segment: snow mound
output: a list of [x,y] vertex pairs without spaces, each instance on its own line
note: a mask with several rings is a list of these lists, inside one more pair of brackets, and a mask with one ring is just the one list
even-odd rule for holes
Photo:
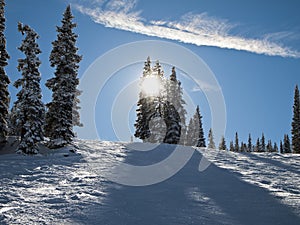
[[[105,141],[77,140],[78,149],[77,153],[73,153],[67,148],[48,151],[35,156],[28,156],[13,154],[0,154],[0,178],[1,182],[0,199],[0,224],[101,224],[105,225],[122,224],[157,225],[216,224],[244,224],[248,225],[259,224],[300,224],[299,178],[300,160],[299,156],[272,154],[242,154],[200,149],[195,149],[184,147],[182,151],[193,151],[192,156],[182,169],[173,176],[159,183],[141,187],[124,185],[111,181],[107,175],[112,171],[116,162],[121,162],[139,166],[145,166],[158,163],[167,158],[176,150],[176,146],[172,145],[130,144]],[[200,172],[199,165],[204,155],[211,163],[208,168]],[[161,172],[170,170],[170,166],[166,165]],[[142,145],[144,152],[135,150]]]

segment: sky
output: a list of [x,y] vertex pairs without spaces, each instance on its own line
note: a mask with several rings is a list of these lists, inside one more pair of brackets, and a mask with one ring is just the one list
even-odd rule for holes
[[[300,85],[300,15],[298,11],[300,2],[295,0],[261,1],[242,1],[190,0],[186,1],[176,0],[172,1],[160,0],[147,1],[141,0],[10,0],[6,2],[6,28],[7,48],[11,58],[6,69],[12,83],[21,76],[17,69],[17,59],[24,57],[17,47],[21,44],[22,36],[17,30],[18,21],[30,25],[40,36],[38,43],[42,51],[40,55],[42,80],[43,99],[45,103],[51,101],[51,93],[44,85],[45,81],[53,76],[54,70],[50,66],[48,59],[52,47],[51,43],[57,37],[55,27],[61,25],[62,15],[67,5],[71,4],[72,10],[77,27],[74,32],[78,34],[77,46],[79,54],[83,56],[78,75],[81,79],[82,101],[82,121],[85,126],[76,130],[80,138],[128,141],[134,132],[135,108],[139,90],[138,80],[142,73],[143,63],[149,55],[153,61],[160,60],[167,78],[173,65],[177,68],[177,75],[184,89],[188,118],[194,113],[195,106],[199,104],[203,119],[204,130],[207,136],[210,127],[218,127],[220,123],[228,143],[234,139],[235,132],[238,132],[240,140],[246,142],[250,132],[254,141],[264,133],[266,139],[279,142],[285,133],[290,133],[292,115],[293,93],[296,84]],[[11,85],[9,89],[11,93],[11,102],[15,102],[17,90]]]

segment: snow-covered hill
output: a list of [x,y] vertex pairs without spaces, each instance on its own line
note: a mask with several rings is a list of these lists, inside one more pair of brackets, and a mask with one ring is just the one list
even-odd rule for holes
[[[124,143],[77,140],[79,148],[77,153],[70,152],[68,148],[52,151],[45,150],[38,156],[27,156],[12,154],[0,154],[0,224],[109,224],[148,225],[229,224],[263,225],[274,224],[300,224],[300,155],[258,154],[219,152],[212,150],[182,148],[182,151],[194,152],[191,158],[183,168],[173,176],[162,182],[146,186],[127,186],[112,182],[109,175],[115,173],[114,166],[118,161],[138,166],[144,166],[158,163],[172,155],[174,145],[161,145],[151,151],[132,151],[132,146]],[[207,169],[199,171],[199,164],[204,155],[211,163]],[[165,165],[160,172],[167,173],[172,170],[172,166]],[[134,171],[124,171],[125,174]],[[145,149],[150,147],[145,145]]]

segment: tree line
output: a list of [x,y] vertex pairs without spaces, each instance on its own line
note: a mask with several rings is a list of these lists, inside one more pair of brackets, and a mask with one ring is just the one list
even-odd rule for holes
[[49,57],[50,64],[55,70],[54,77],[46,81],[46,85],[52,92],[52,101],[46,104],[42,103],[42,91],[40,85],[41,76],[39,69],[41,62],[38,56],[41,52],[37,40],[40,36],[28,25],[24,25],[18,22],[18,30],[24,37],[21,44],[18,48],[24,55],[24,58],[18,59],[18,64],[17,69],[21,73],[21,77],[12,84],[19,89],[16,100],[11,109],[9,109],[10,97],[8,90],[10,80],[5,71],[5,68],[8,64],[9,55],[6,50],[6,39],[4,35],[5,27],[5,17],[4,13],[5,4],[5,0],[0,0],[0,105],[0,142],[6,142],[8,135],[21,137],[17,152],[28,154],[35,154],[39,152],[38,144],[47,138],[46,146],[50,148],[58,148],[71,144],[74,136],[73,126],[81,126],[78,109],[80,91],[77,88],[80,80],[77,78],[79,65],[78,65],[82,58],[77,52],[76,42],[77,36],[72,30],[77,26],[72,22],[73,16],[69,5],[63,14],[62,24],[56,28],[57,35],[57,39],[52,42],[52,50]]
[[[254,143],[252,139],[251,134],[249,134],[247,142],[239,141],[238,131],[235,133],[235,137],[234,141],[230,141],[228,147],[224,135],[221,139],[218,148],[220,150],[228,150],[234,152],[269,152],[290,153],[300,153],[300,103],[299,90],[298,85],[296,85],[294,93],[293,115],[292,119],[291,128],[291,135],[292,137],[291,140],[288,134],[284,134],[283,140],[281,140],[279,145],[275,142],[273,143],[270,139],[266,141],[264,133],[262,133],[261,137],[257,138]],[[210,128],[208,136],[208,148],[212,149],[216,149],[212,128],[211,130]]]
[[[145,142],[158,143],[180,144],[184,145],[200,147],[206,147],[206,143],[202,123],[202,117],[198,105],[194,115],[190,120],[188,125],[186,125],[186,111],[184,107],[186,103],[183,98],[183,89],[179,80],[177,79],[175,67],[172,68],[171,74],[167,79],[158,60],[152,68],[150,57],[148,57],[144,64],[143,74],[140,79],[140,83],[141,89],[137,106],[137,118],[135,124],[135,136]],[[224,135],[220,141],[218,147],[216,146],[212,129],[209,130],[207,140],[207,147],[210,149],[228,150],[234,152],[269,152],[292,153],[300,153],[300,103],[298,86],[296,86],[294,96],[293,116],[292,125],[292,140],[290,140],[289,135],[285,134],[279,145],[271,140],[266,140],[264,134],[253,142],[250,133],[247,142],[239,141],[238,132],[235,133],[235,140],[230,142],[228,147]],[[157,90],[150,93],[146,90],[151,87]]]

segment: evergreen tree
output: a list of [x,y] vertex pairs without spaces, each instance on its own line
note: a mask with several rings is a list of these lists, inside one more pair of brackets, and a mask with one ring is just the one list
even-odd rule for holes
[[196,146],[197,143],[196,132],[197,134],[196,129],[196,121],[194,120],[195,114],[190,120],[188,125],[186,137],[185,142],[186,145],[191,146]]
[[80,80],[77,78],[79,65],[78,65],[82,58],[82,57],[77,54],[78,48],[75,46],[77,37],[73,30],[76,26],[76,24],[72,22],[73,17],[70,6],[68,6],[63,15],[62,26],[57,28],[58,35],[56,41],[52,42],[53,48],[50,55],[50,60],[51,66],[55,68],[55,77],[47,80],[46,85],[52,92],[52,101],[46,105],[48,109],[46,116],[46,122],[45,131],[50,140],[48,144],[49,148],[58,148],[72,143],[72,140],[74,136],[73,126],[82,126],[79,120],[78,105],[79,101],[77,97],[80,93],[77,89]]
[[[160,76],[158,77],[163,78],[164,74],[164,71],[163,71],[159,62],[159,60],[157,60],[153,68],[152,69],[152,75],[156,76]],[[148,62],[148,59],[147,60]]]
[[26,25],[25,26],[19,23],[18,28],[22,35],[27,34],[21,45],[18,49],[25,54],[25,59],[18,59],[18,71],[22,72],[22,78],[18,79],[13,85],[17,88],[22,88],[17,95],[17,100],[15,104],[17,120],[16,126],[22,128],[20,129],[21,137],[21,141],[18,148],[18,152],[21,152],[29,154],[34,154],[38,153],[38,142],[43,141],[43,128],[45,108],[41,100],[42,97],[40,85],[40,73],[38,69],[41,63],[37,55],[41,53],[38,45],[36,42],[38,35],[33,29]]
[[195,116],[194,118],[196,126],[196,133],[195,131],[196,137],[196,141],[197,139],[196,144],[197,142],[196,147],[206,147],[205,141],[203,128],[202,125],[202,115],[201,117],[199,106],[197,106]]
[[284,152],[282,140],[280,140],[280,153],[283,154]]
[[164,118],[164,111],[163,102],[157,101],[160,99],[158,98],[147,98],[148,100],[148,107],[149,113],[146,115],[151,116],[146,120],[148,120],[149,126],[150,136],[145,139],[144,141],[152,143],[163,143],[165,136],[167,130]]
[[8,65],[7,61],[9,58],[9,56],[6,50],[6,39],[4,35],[5,25],[5,19],[4,12],[5,2],[4,0],[0,0],[0,143],[6,141],[6,139],[8,131],[8,126],[7,122],[8,116],[8,111],[10,100],[8,89],[8,84],[9,86],[10,81],[7,75],[6,74],[4,67]]
[[238,134],[236,131],[235,136],[235,143],[234,150],[237,152],[239,152],[240,148],[239,150],[239,143]]
[[137,119],[135,125],[134,125],[136,129],[135,132],[134,136],[141,139],[142,140],[144,140],[150,136],[149,122],[148,118],[149,112],[148,108],[147,99],[141,95],[143,94],[141,93],[140,92],[140,97],[138,103],[137,102],[138,109],[136,110],[137,114]]
[[292,149],[294,153],[300,153],[300,99],[298,85],[296,85],[294,93],[294,101],[293,110],[292,127],[292,131],[291,129],[292,137]]
[[251,135],[249,132],[248,141],[247,150],[248,152],[252,152],[253,148],[252,150],[252,140]]
[[269,152],[273,152],[273,147],[271,139],[270,141],[269,139],[266,147],[268,153]]
[[[137,117],[136,121],[134,125],[136,129],[135,128],[135,132],[134,136],[141,139],[141,140],[145,140],[146,138],[150,137],[149,121],[150,115],[149,109],[148,102],[149,99],[144,95],[143,91],[140,91],[139,95],[139,99],[137,105],[138,109],[137,107],[136,113],[137,111]],[[152,73],[150,57],[148,57],[146,62],[144,63],[144,67],[143,74],[142,78],[144,78],[151,75]]]
[[257,152],[261,152],[261,147],[260,140],[261,139],[257,138],[256,144],[254,149],[256,153]]
[[205,141],[203,128],[202,125],[202,115],[201,117],[199,106],[197,106],[196,111],[193,117],[190,121],[189,124],[186,137],[186,145],[200,147],[206,147]]
[[216,147],[214,142],[214,138],[212,129],[210,128],[208,136],[208,148],[213,149],[217,148]]
[[230,146],[229,151],[234,152],[235,150],[234,146],[233,141],[230,141]]
[[266,150],[265,140],[264,133],[262,133],[262,135],[260,143],[261,144],[260,148],[260,152],[265,152]]
[[226,137],[222,136],[221,139],[219,146],[219,150],[227,150],[227,148],[225,138]]
[[187,113],[184,107],[185,103],[186,104],[184,100],[183,99],[183,91],[181,86],[181,82],[177,79],[175,67],[173,67],[172,70],[172,74],[171,74],[169,79],[167,80],[165,84],[166,94],[166,101],[170,102],[175,108],[179,114],[180,118],[181,132],[180,144],[184,144],[186,131],[187,130],[186,125],[186,113]]
[[242,152],[244,151],[243,146],[244,148],[244,144],[242,140],[239,147],[239,151]]
[[273,151],[274,152],[278,152],[278,147],[276,142],[274,142]]
[[242,143],[242,152],[247,152],[248,151],[247,144],[246,143]]
[[167,130],[166,133],[164,140],[164,143],[173,144],[178,144],[180,140],[181,132],[180,118],[179,114],[175,108],[171,103],[167,102],[164,105],[164,118]]
[[283,148],[283,152],[286,153],[291,153],[290,139],[288,135],[286,133],[284,136]]
[[[163,143],[166,133],[167,130],[164,118],[164,103],[166,102],[164,94],[164,90],[162,90],[165,82],[164,77],[163,78],[164,73],[158,60],[157,60],[155,64],[151,70],[153,72],[149,75],[152,77],[156,77],[159,81],[161,88],[160,86],[159,91],[160,92],[155,95],[147,96],[147,92],[145,94],[147,101],[149,129],[150,131],[150,136],[144,140],[144,141],[152,143]],[[143,82],[150,77],[145,76],[142,80],[142,82]],[[148,63],[148,58],[147,60],[147,65]]]
[[141,86],[143,87],[139,95],[139,100],[137,104],[138,107],[137,112],[137,118],[134,126],[136,129],[135,133],[135,137],[139,138],[145,142],[158,143],[162,143],[164,140],[166,132],[166,126],[163,113],[165,100],[163,90],[161,90],[155,96],[151,94],[145,92],[143,89],[145,85],[152,85],[147,83],[148,79],[153,79],[154,76],[159,80],[162,87],[164,82],[163,73],[159,61],[156,61],[155,67],[151,68],[151,61],[149,56],[144,64],[143,74],[141,78]]

